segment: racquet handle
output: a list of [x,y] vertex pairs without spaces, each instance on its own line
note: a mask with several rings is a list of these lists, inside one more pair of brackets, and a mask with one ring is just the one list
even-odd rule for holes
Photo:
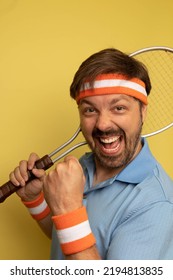
[[[19,190],[20,186],[18,187],[14,185],[11,181],[6,182],[8,183],[3,184],[0,188],[0,203],[1,203],[12,194],[18,190]],[[54,163],[48,155],[45,155],[40,159],[35,162],[35,167],[38,169],[42,169],[46,170],[51,167]],[[30,182],[31,181],[36,178],[32,173],[31,171],[28,171],[28,181],[26,183]]]
[[[72,151],[81,146],[86,145],[86,142],[82,142],[75,145],[70,148],[63,153],[62,153],[57,157],[53,159],[50,158],[59,152],[67,146],[77,137],[81,130],[80,127],[79,127],[72,137],[66,142],[48,155],[43,156],[43,157],[35,162],[35,167],[38,169],[42,169],[46,170],[51,167],[54,163],[62,158]],[[21,186],[16,186],[10,181],[9,181],[1,186],[0,187],[0,203],[1,203],[12,194],[17,191],[20,187]],[[32,173],[33,172],[28,170],[28,181],[25,183],[27,183],[36,178]]]

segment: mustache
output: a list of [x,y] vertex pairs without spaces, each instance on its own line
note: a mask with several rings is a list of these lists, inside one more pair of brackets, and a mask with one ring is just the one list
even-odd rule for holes
[[92,135],[94,137],[101,137],[108,136],[112,136],[121,135],[119,134],[124,135],[124,131],[123,130],[119,128],[120,129],[114,130],[116,129],[112,129],[104,131],[98,129],[94,129]]

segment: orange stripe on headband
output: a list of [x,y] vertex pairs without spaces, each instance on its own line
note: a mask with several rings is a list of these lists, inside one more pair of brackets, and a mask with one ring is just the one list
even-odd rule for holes
[[148,104],[147,97],[147,93],[145,87],[145,85],[143,81],[137,78],[128,79],[126,76],[119,74],[102,74],[96,77],[96,79],[92,86],[89,82],[85,82],[79,92],[79,94],[76,98],[76,101],[79,105],[79,101],[84,98],[87,97],[99,95],[119,94],[123,94],[134,97],[141,101],[145,104]]

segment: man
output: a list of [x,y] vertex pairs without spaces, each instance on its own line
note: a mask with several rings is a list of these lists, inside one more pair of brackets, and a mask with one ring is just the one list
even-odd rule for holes
[[[125,54],[115,49],[106,49],[92,55],[82,63],[75,75],[70,90],[71,96],[77,101],[79,112],[81,130],[92,152],[85,155],[79,161],[71,155],[67,157],[45,176],[45,171],[34,169],[34,163],[39,157],[35,154],[31,154],[28,161],[21,161],[19,165],[10,176],[11,181],[17,186],[23,187],[17,192],[33,217],[48,236],[52,236],[51,259],[58,259],[146,259],[173,259],[173,182],[150,152],[146,139],[141,138],[142,125],[146,116],[147,100],[151,87],[149,76],[144,65]],[[38,178],[27,184],[28,177],[27,169],[31,171]]]

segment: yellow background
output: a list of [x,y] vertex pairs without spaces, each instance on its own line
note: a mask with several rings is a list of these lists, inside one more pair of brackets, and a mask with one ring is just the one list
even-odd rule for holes
[[[82,61],[93,53],[107,47],[114,47],[129,53],[144,47],[162,45],[173,47],[173,1],[143,0],[120,1],[112,0],[62,0],[0,0],[0,119],[1,123],[0,152],[1,157],[0,164],[0,186],[8,180],[8,175],[21,159],[27,158],[30,152],[35,151],[41,156],[49,153],[63,143],[74,133],[78,126],[78,114],[75,102],[69,98],[69,86],[75,72]],[[31,218],[17,196],[15,193],[0,205],[0,259],[49,259],[50,242],[43,234]],[[148,139],[151,148],[154,154],[171,176],[173,177],[173,153],[172,149],[173,135],[173,127],[166,132]],[[73,154],[79,157],[87,148],[86,147],[76,150]]]

